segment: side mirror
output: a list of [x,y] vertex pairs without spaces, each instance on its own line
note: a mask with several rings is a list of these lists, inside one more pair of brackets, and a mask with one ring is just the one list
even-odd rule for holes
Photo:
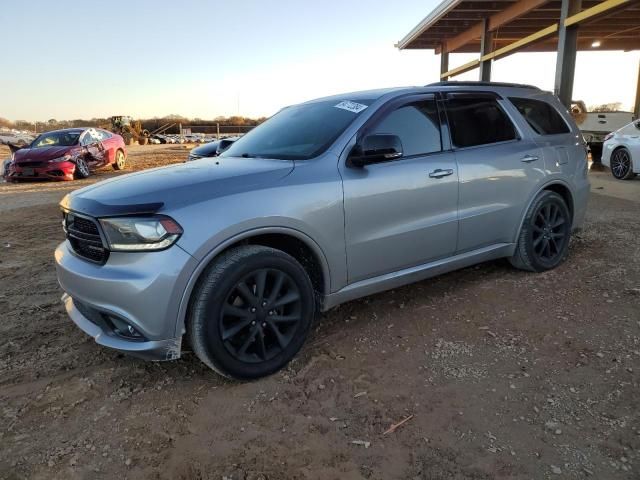
[[398,136],[389,134],[372,134],[365,137],[360,144],[356,145],[351,152],[348,159],[349,164],[355,167],[363,167],[369,164],[378,163],[387,161],[397,159],[403,156],[403,152],[401,140]]

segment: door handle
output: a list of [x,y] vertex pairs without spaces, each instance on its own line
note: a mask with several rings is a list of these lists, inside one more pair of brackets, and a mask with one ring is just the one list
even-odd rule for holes
[[453,169],[437,169],[429,173],[429,177],[432,178],[440,178],[451,175],[454,173]]
[[521,160],[521,161],[526,163],[533,162],[539,160],[539,157],[535,155],[526,154]]

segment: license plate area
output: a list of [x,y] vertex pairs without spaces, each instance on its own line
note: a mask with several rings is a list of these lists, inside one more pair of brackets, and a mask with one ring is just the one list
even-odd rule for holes
[[32,168],[23,168],[21,173],[25,176],[34,176],[34,169]]

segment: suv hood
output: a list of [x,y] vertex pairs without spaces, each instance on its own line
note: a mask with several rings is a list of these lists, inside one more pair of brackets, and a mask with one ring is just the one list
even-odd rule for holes
[[295,166],[294,161],[256,158],[218,157],[214,160],[207,158],[176,165],[147,170],[110,179],[75,191],[65,196],[61,203],[61,207],[96,217],[130,214],[152,213],[161,210],[177,208],[184,205],[192,205],[203,201],[252,189],[273,183],[289,174]]
[[63,156],[67,153],[69,153],[76,147],[70,146],[49,146],[51,147],[27,148],[18,149],[14,154],[14,159],[18,164],[22,161],[44,161],[49,160]]

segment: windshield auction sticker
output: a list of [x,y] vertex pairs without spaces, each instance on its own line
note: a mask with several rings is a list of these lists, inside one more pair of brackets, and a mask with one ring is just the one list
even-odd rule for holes
[[361,104],[355,102],[349,101],[343,101],[334,106],[336,107],[334,108],[339,108],[345,110],[355,113],[358,113],[362,111],[367,108],[367,105]]

